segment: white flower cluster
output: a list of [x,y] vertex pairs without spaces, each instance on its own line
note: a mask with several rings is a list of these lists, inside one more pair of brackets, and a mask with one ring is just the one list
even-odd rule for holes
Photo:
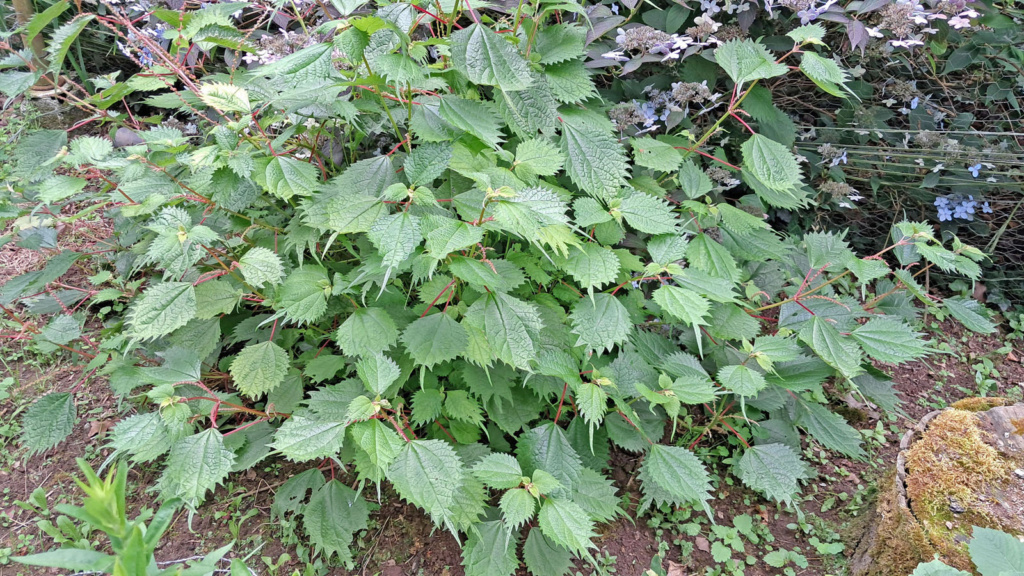
[[[665,34],[645,47],[645,51],[650,54],[662,55],[661,61],[678,60],[684,57],[684,52],[693,47],[693,53],[700,49],[711,46],[715,46],[721,43],[714,35],[723,24],[713,21],[712,12],[706,12],[701,16],[694,18],[694,27],[688,29],[686,34]],[[620,28],[617,32],[616,43],[619,49],[602,54],[602,57],[622,62],[631,60],[630,53],[634,43],[630,41],[630,32]],[[715,4],[717,11],[722,10]],[[749,7],[745,3],[743,10]]]

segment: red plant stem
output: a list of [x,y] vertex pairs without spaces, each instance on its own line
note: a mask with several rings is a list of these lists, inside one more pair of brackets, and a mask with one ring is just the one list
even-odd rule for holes
[[395,429],[407,443],[411,441],[410,440],[402,428],[394,418],[394,417],[389,414],[383,413],[384,417],[390,422]]
[[399,149],[404,145],[409,142],[410,135],[409,137],[408,133],[405,138],[400,142],[393,147],[385,156],[391,156]]
[[730,114],[733,118],[739,122],[752,134],[756,134],[754,130],[743,120],[739,116],[736,112],[730,112]]
[[646,436],[640,428],[627,416],[620,410],[617,412],[632,426],[651,444],[653,445],[653,442],[648,438]]
[[452,287],[456,280],[453,278],[442,290],[433,300],[429,305],[427,309],[421,314],[420,318],[426,317],[426,315],[448,289]]
[[724,160],[718,158],[710,154],[693,147],[688,147],[678,146],[674,149],[679,149],[695,153],[708,158],[714,161],[718,162],[735,170],[739,171],[741,168]]
[[268,421],[264,418],[260,418],[237,428],[223,435],[226,437],[231,435],[237,432],[239,432],[258,423]]
[[557,424],[561,414],[569,383],[565,382],[563,388],[561,396],[556,414],[554,421]]
[[457,442],[454,438],[445,427],[441,424],[439,420],[435,419],[435,423],[448,437],[452,442],[452,443],[457,444]]
[[743,443],[745,447],[749,449],[750,447],[749,443],[731,426],[723,420],[720,420],[720,423],[727,428]]

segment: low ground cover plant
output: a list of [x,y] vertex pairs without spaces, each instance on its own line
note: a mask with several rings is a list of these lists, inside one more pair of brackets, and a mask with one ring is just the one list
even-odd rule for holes
[[[82,357],[88,377],[104,377],[133,410],[110,434],[114,460],[163,463],[156,494],[196,508],[224,478],[272,457],[310,465],[279,488],[274,514],[295,516],[323,557],[350,564],[352,535],[364,528],[384,482],[462,542],[467,574],[512,574],[521,557],[532,574],[565,574],[576,557],[591,561],[597,526],[626,513],[606,472],[612,447],[639,456],[640,513],[653,506],[693,506],[712,515],[712,488],[725,473],[780,505],[790,505],[811,473],[799,454],[804,436],[848,458],[862,458],[861,434],[830,408],[849,392],[888,410],[897,406],[891,383],[874,363],[897,364],[927,355],[930,345],[914,327],[923,310],[941,310],[977,332],[995,328],[975,299],[929,295],[924,282],[930,269],[977,280],[985,254],[927,223],[896,218],[880,251],[856,254],[843,232],[808,229],[783,234],[779,219],[820,203],[794,146],[796,125],[775,105],[771,88],[792,79],[840,101],[859,99],[830,45],[915,53],[930,35],[957,34],[991,8],[950,3],[728,4],[729,24],[717,23],[719,5],[523,3],[509,7],[462,1],[367,3],[337,0],[329,4],[291,2],[273,9],[237,1],[171,8],[106,3],[68,19],[50,35],[47,63],[16,47],[6,56],[0,91],[20,94],[48,72],[56,77],[77,33],[101,25],[121,37],[119,48],[139,71],[66,81],[56,92],[111,129],[112,138],[40,129],[21,139],[15,152],[4,216],[18,221],[6,241],[49,254],[45,268],[16,277],[0,288],[6,336]],[[46,394],[25,413],[23,442],[33,453],[57,447],[72,431],[77,414],[74,391]],[[103,249],[89,254],[62,249],[61,223],[103,215],[116,230]],[[735,437],[728,469],[708,470],[700,456],[710,441]],[[26,25],[30,37],[74,7],[62,1]],[[857,202],[856,189],[832,179],[839,203]]]

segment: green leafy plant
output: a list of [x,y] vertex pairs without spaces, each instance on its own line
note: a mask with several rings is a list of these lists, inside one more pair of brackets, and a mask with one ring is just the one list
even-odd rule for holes
[[[884,405],[894,399],[891,382],[871,363],[899,364],[927,355],[930,344],[913,328],[922,306],[945,309],[972,330],[993,331],[983,306],[960,297],[937,300],[919,278],[933,267],[977,279],[984,254],[954,238],[942,241],[927,223],[897,222],[884,249],[859,257],[838,232],[779,233],[769,215],[800,209],[813,201],[791,141],[771,136],[776,111],[765,81],[799,75],[835,98],[847,98],[847,73],[825,53],[823,26],[793,26],[779,51],[748,38],[702,44],[704,89],[722,89],[715,120],[701,112],[655,136],[649,131],[625,139],[612,122],[618,103],[600,97],[586,46],[609,29],[575,3],[520,5],[510,31],[461,3],[425,6],[401,2],[323,22],[301,50],[270,60],[234,29],[227,3],[182,14],[156,10],[170,45],[148,41],[126,14],[103,16],[148,71],[78,97],[83,108],[133,134],[124,147],[93,135],[69,139],[66,131],[36,131],[18,146],[12,181],[37,218],[17,232],[51,254],[45,267],[6,282],[0,297],[17,337],[79,356],[119,394],[151,406],[117,424],[109,442],[119,459],[164,463],[156,490],[166,502],[198,507],[225,478],[273,456],[315,466],[285,481],[275,499],[274,516],[297,521],[323,557],[351,563],[353,535],[367,527],[367,497],[385,482],[461,542],[467,574],[511,575],[521,557],[532,574],[566,574],[575,558],[592,561],[597,525],[624,514],[606,470],[611,446],[639,457],[640,513],[656,506],[692,506],[712,517],[714,475],[701,458],[704,442],[721,435],[736,438],[730,473],[767,499],[790,506],[812,473],[801,457],[800,433],[849,458],[863,458],[862,435],[829,407],[849,391]],[[74,393],[55,391],[26,412],[22,441],[32,453],[53,449],[70,433],[77,415]],[[50,207],[74,204],[78,218],[101,213],[115,222],[109,250],[88,254],[42,245],[62,216]],[[117,99],[148,92],[147,106],[191,115],[202,129],[194,137],[171,125],[144,127],[108,111]],[[194,48],[225,57],[230,69],[200,78],[178,63]],[[128,306],[124,315],[110,314],[97,341],[83,334],[83,310],[115,302]],[[83,263],[102,269],[88,289],[58,283],[66,271]],[[27,302],[50,313],[45,325],[24,319],[10,307]],[[50,69],[59,69],[70,29],[52,40]],[[721,556],[743,546],[738,533],[720,533]],[[241,69],[237,52],[249,52],[264,64]],[[86,14],[72,21],[78,31],[93,18]]]
[[[85,460],[77,459],[86,481],[75,480],[85,494],[82,506],[59,504],[55,508],[69,524],[66,530],[77,534],[82,530],[97,530],[107,534],[112,555],[87,547],[76,546],[77,542],[64,542],[62,547],[52,551],[29,555],[11,557],[12,561],[31,566],[53,567],[123,576],[176,575],[207,576],[216,573],[218,563],[231,548],[229,544],[188,565],[174,564],[158,570],[153,554],[181,505],[179,500],[168,500],[155,512],[147,510],[129,522],[126,513],[126,484],[128,467],[123,464],[109,471],[105,478],[100,478]],[[233,560],[231,566],[232,574],[249,574],[248,568],[239,560]],[[69,518],[78,522],[80,527],[76,527]]]
[[[1001,531],[975,526],[968,547],[971,560],[980,576],[1003,576],[1021,572],[1024,568],[1024,544],[1014,536]],[[919,564],[911,576],[960,576],[970,574],[968,572],[951,567],[936,559],[930,562]]]

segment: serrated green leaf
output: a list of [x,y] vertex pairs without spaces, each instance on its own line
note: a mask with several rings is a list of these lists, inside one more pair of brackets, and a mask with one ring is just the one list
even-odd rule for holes
[[423,389],[415,392],[412,398],[412,409],[411,422],[416,425],[421,425],[425,423],[433,421],[440,416],[444,403],[445,396],[441,391],[434,389]]
[[390,316],[384,309],[364,307],[356,310],[341,324],[336,333],[336,342],[340,350],[347,355],[354,356],[367,356],[383,352],[398,342],[398,329]]
[[438,313],[420,318],[411,323],[402,333],[401,340],[409,354],[416,363],[429,368],[439,363],[454,359],[465,353],[469,342],[468,336],[465,328],[447,315]]
[[793,449],[783,444],[774,443],[757,445],[746,450],[737,465],[737,475],[748,487],[759,492],[781,504],[792,505],[801,488],[798,481],[810,478],[808,467]]
[[860,345],[869,356],[883,362],[899,364],[919,358],[927,354],[926,342],[921,339],[921,334],[914,331],[901,320],[892,318],[879,317],[870,320],[865,324],[854,330],[851,335]]
[[831,95],[841,98],[847,98],[844,89],[848,76],[833,59],[824,58],[813,52],[805,51],[802,55],[800,70],[820,88]]
[[542,28],[536,38],[535,52],[540,55],[540,63],[546,65],[572,60],[583,56],[587,30],[584,27],[576,24],[555,24]]
[[524,524],[533,518],[536,507],[536,500],[526,489],[520,488],[516,488],[505,492],[499,502],[499,508],[503,515],[505,523],[513,530],[517,530]]
[[284,276],[284,270],[280,257],[269,249],[261,247],[255,247],[246,252],[238,262],[238,266],[247,283],[260,289],[265,285],[275,285],[280,284]]
[[762,185],[776,192],[788,193],[802,185],[802,179],[800,169],[794,154],[784,146],[761,135],[753,135],[741,145],[743,160],[743,168],[757,178]]
[[330,291],[330,283],[326,268],[308,265],[290,272],[279,289],[276,309],[289,321],[300,325],[315,322],[327,311],[327,296]]
[[653,299],[660,306],[671,316],[695,328],[707,324],[705,317],[709,313],[710,305],[708,301],[691,290],[670,285],[663,285],[654,292]]
[[493,453],[483,458],[470,470],[474,476],[486,485],[496,489],[508,489],[518,487],[522,482],[524,474],[519,462],[509,454],[499,453]]
[[149,462],[163,455],[170,449],[174,439],[164,424],[158,412],[148,412],[131,416],[117,423],[111,432],[109,446],[119,453],[128,454],[132,462],[144,463]]
[[474,24],[451,34],[451,54],[454,67],[471,81],[476,84],[495,86],[508,91],[521,90],[530,86],[532,82],[528,64],[524,58],[505,37],[480,24]]
[[717,375],[718,380],[721,385],[730,391],[740,396],[747,397],[752,397],[765,388],[767,384],[763,375],[743,365],[730,365],[720,369]]
[[52,393],[44,396],[35,402],[28,408],[22,421],[21,443],[28,449],[31,455],[40,453],[56,446],[66,439],[71,433],[77,421],[77,413],[73,396],[69,393]]
[[511,537],[505,524],[497,520],[476,523],[474,530],[470,531],[462,552],[462,563],[465,569],[465,576],[511,576],[519,564],[516,558],[516,545],[515,538]]
[[585,511],[572,501],[553,497],[547,499],[542,506],[538,517],[540,530],[556,544],[565,547],[579,555],[587,555],[590,548],[596,548],[592,541],[595,536],[594,525]]
[[426,251],[434,258],[439,260],[443,259],[453,252],[467,248],[481,242],[484,232],[480,226],[473,226],[465,222],[449,219],[442,219],[437,226],[426,233]]
[[674,505],[691,504],[700,504],[710,517],[711,512],[707,502],[710,497],[710,477],[700,460],[691,452],[685,448],[658,444],[653,444],[643,462],[639,476],[644,496],[641,506],[645,509],[652,504],[660,505],[664,503],[670,503]]
[[284,200],[288,200],[294,196],[309,196],[319,187],[319,172],[315,166],[288,156],[275,156],[266,166],[264,177],[269,191],[276,196]]
[[66,314],[61,314],[53,317],[50,321],[40,332],[40,336],[55,344],[61,345],[65,345],[81,336],[81,329],[78,321],[73,316]]
[[388,475],[400,497],[426,510],[436,521],[449,518],[453,515],[456,492],[463,480],[464,471],[461,459],[447,443],[437,440],[412,440],[405,445],[389,469]]
[[570,315],[573,333],[579,336],[575,346],[583,346],[587,349],[599,352],[610,350],[616,345],[626,341],[633,329],[633,324],[625,307],[613,296],[598,292],[590,297],[585,297],[576,302]]
[[[565,491],[572,490],[578,481],[582,470],[582,463],[562,429],[550,422],[522,434],[516,449],[516,454],[526,476],[535,476],[536,470],[543,470],[557,479]],[[562,489],[554,494],[562,495]]]
[[995,331],[995,324],[990,321],[984,311],[984,307],[975,300],[958,296],[943,299],[943,304],[952,316],[964,324],[964,326],[973,331],[984,334],[988,334]]
[[380,218],[372,225],[366,236],[380,252],[383,259],[382,265],[391,268],[399,265],[412,254],[415,249],[423,240],[419,225],[419,218],[407,212],[403,212]]
[[128,335],[131,339],[144,341],[164,336],[185,325],[197,314],[196,291],[190,282],[168,282],[149,287],[140,298],[135,299],[127,317]]
[[157,487],[164,499],[180,498],[193,508],[203,501],[207,493],[212,490],[225,479],[231,470],[235,460],[235,454],[224,446],[224,439],[219,431],[211,428],[197,434],[186,437],[178,441],[172,446],[163,473],[159,479]]
[[825,447],[842,453],[852,458],[861,459],[866,455],[861,447],[861,434],[853,428],[840,416],[830,411],[827,407],[816,403],[800,402],[796,424],[802,427]]
[[290,361],[287,352],[274,342],[267,341],[259,343],[247,345],[231,363],[230,372],[237,389],[245,395],[251,398],[258,398],[273,390],[283,382],[290,365]]
[[586,289],[599,288],[614,281],[620,270],[620,261],[612,249],[593,242],[587,242],[578,247],[571,250],[568,258],[558,263],[578,282],[581,287]]
[[714,54],[717,62],[735,83],[742,84],[756,80],[770,78],[783,75],[788,71],[788,67],[780,63],[776,63],[775,58],[764,45],[750,39],[735,39],[719,45]]
[[374,395],[383,395],[387,390],[401,375],[401,369],[392,359],[379,353],[365,357],[356,363],[357,374],[370,392]]
[[573,183],[587,193],[602,199],[611,199],[620,187],[626,184],[625,179],[629,174],[628,165],[623,148],[611,133],[589,123],[566,119],[562,125],[562,152],[566,158],[565,169]]
[[80,14],[61,26],[55,31],[47,48],[49,59],[49,65],[46,71],[58,76],[67,54],[76,39],[84,29],[96,16],[92,14]]
[[827,363],[845,376],[851,378],[863,372],[861,365],[862,352],[855,342],[849,337],[842,336],[836,328],[826,320],[818,316],[813,316],[799,332],[799,338],[820,356]]
[[660,141],[648,136],[640,138],[633,138],[630,142],[636,164],[654,170],[665,172],[670,172],[678,169],[683,161],[682,155],[672,144]]
[[350,546],[355,533],[367,529],[369,511],[365,501],[357,492],[337,480],[332,479],[315,491],[302,515],[303,525],[313,545],[322,551],[328,560],[336,554],[343,561],[350,561],[352,557]]
[[628,224],[637,230],[650,234],[669,234],[676,233],[678,221],[669,204],[665,200],[643,193],[635,192],[622,200],[617,212],[624,218]]
[[294,462],[301,462],[334,456],[339,452],[343,444],[346,428],[345,422],[324,420],[319,419],[308,413],[296,413],[286,420],[275,434],[272,446],[275,450]]
[[565,159],[558,147],[543,138],[536,138],[521,142],[517,147],[513,166],[516,173],[519,177],[530,176],[553,176],[563,167]]
[[240,86],[216,82],[212,82],[200,86],[199,97],[205,104],[220,112],[235,112],[243,114],[251,114],[251,104],[247,90]]
[[529,534],[523,548],[523,558],[527,568],[533,576],[564,576],[570,569],[572,565],[572,555],[570,551],[554,542],[539,530],[530,530]]

